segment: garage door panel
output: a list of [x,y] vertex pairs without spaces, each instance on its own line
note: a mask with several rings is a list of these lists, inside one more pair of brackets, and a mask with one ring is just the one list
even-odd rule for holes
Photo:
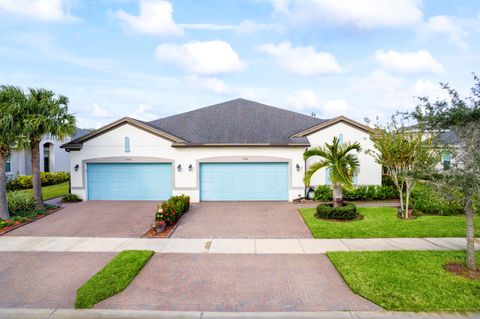
[[93,200],[164,200],[171,196],[172,190],[172,168],[170,163],[89,163],[87,166],[87,177],[88,199]]
[[202,163],[200,169],[200,192],[201,200],[205,201],[250,200],[288,200],[288,163]]

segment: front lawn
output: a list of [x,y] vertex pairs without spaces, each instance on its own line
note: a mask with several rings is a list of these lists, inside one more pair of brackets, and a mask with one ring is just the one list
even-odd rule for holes
[[[356,293],[370,300],[386,310],[397,311],[480,311],[480,281],[461,277],[444,270],[443,265],[449,262],[464,262],[466,253],[455,251],[388,251],[384,252],[331,252],[327,254],[352,290]],[[480,253],[477,253],[477,258],[480,257]]]
[[[315,238],[361,238],[424,237],[465,237],[465,216],[445,216],[423,215],[413,220],[405,220],[399,219],[396,215],[396,209],[389,207],[366,207],[364,208],[357,208],[358,212],[365,217],[361,220],[346,222],[339,222],[322,220],[314,217],[315,208],[301,208],[300,212]],[[480,216],[475,216],[476,237],[480,235]]]
[[92,308],[95,304],[104,300],[123,291],[135,277],[149,260],[153,254],[153,251],[130,250],[131,251],[123,251],[113,258],[106,266],[87,281],[83,286],[78,289],[75,304],[75,308],[80,309],[85,309]]
[[[69,192],[69,182],[64,182],[59,184],[47,186],[42,187],[43,197],[44,200],[47,200],[63,196]],[[28,192],[33,194],[33,189],[27,189],[23,190],[20,191],[24,192]]]

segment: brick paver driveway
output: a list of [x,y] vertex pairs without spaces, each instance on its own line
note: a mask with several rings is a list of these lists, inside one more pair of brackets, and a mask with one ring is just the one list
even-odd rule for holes
[[182,219],[179,225],[171,237],[179,238],[311,238],[311,233],[298,212],[298,207],[292,203],[284,202],[203,202],[193,205],[186,215]]
[[109,253],[73,253],[41,252],[0,252],[0,307],[11,308],[73,308],[77,289],[93,275],[101,269],[115,254]]
[[147,231],[153,220],[155,215],[155,208],[158,203],[151,201],[86,201],[86,202],[71,204],[66,204],[64,209],[46,217],[24,226],[6,234],[12,236],[48,236],[71,237],[140,237]]
[[257,255],[239,254],[235,255],[221,254],[156,254],[125,291],[97,305],[96,308],[167,310],[190,311],[237,311],[241,312],[258,311],[311,311],[334,310],[379,310],[377,306],[359,296],[352,293],[325,255]]

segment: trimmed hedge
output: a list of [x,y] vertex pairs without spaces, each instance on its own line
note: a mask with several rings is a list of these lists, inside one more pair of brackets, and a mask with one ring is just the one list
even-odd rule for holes
[[319,204],[317,208],[315,216],[317,218],[325,219],[348,220],[353,220],[359,216],[356,209],[356,205],[352,204],[347,204],[341,207],[334,207],[328,204]]
[[[361,201],[394,199],[398,199],[398,192],[395,187],[391,186],[372,186],[374,185],[367,186],[363,185],[361,186],[357,186],[352,189],[343,188],[343,199],[352,201],[354,200]],[[314,199],[320,201],[332,201],[332,190],[330,186],[326,185],[319,185],[315,190]]]
[[[70,180],[70,174],[66,172],[41,172],[40,174],[41,182],[42,186],[46,186],[53,185],[65,182]],[[33,187],[32,180],[32,175],[26,176],[18,176],[7,181],[7,191],[14,191],[24,189],[29,189]]]
[[165,221],[167,225],[172,225],[177,222],[180,217],[189,209],[190,205],[190,197],[185,195],[180,195],[178,196],[174,196],[170,197],[167,201],[163,203],[161,207],[161,211],[157,212],[155,218],[156,221]]

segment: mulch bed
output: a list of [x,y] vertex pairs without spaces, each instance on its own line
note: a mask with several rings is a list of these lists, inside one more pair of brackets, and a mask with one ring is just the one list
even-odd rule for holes
[[171,234],[175,228],[178,223],[177,224],[169,226],[166,226],[164,231],[162,232],[157,232],[152,228],[147,231],[143,236],[143,237],[152,238],[169,238]]
[[62,209],[62,207],[57,207],[53,208],[48,208],[46,213],[37,215],[35,218],[27,220],[28,221],[22,222],[16,222],[12,225],[0,229],[0,236],[5,234],[18,228],[23,226],[54,213]]
[[480,267],[475,270],[471,270],[467,268],[465,264],[459,263],[455,263],[451,262],[453,263],[448,263],[443,266],[445,270],[455,274],[466,278],[475,280],[480,281]]

